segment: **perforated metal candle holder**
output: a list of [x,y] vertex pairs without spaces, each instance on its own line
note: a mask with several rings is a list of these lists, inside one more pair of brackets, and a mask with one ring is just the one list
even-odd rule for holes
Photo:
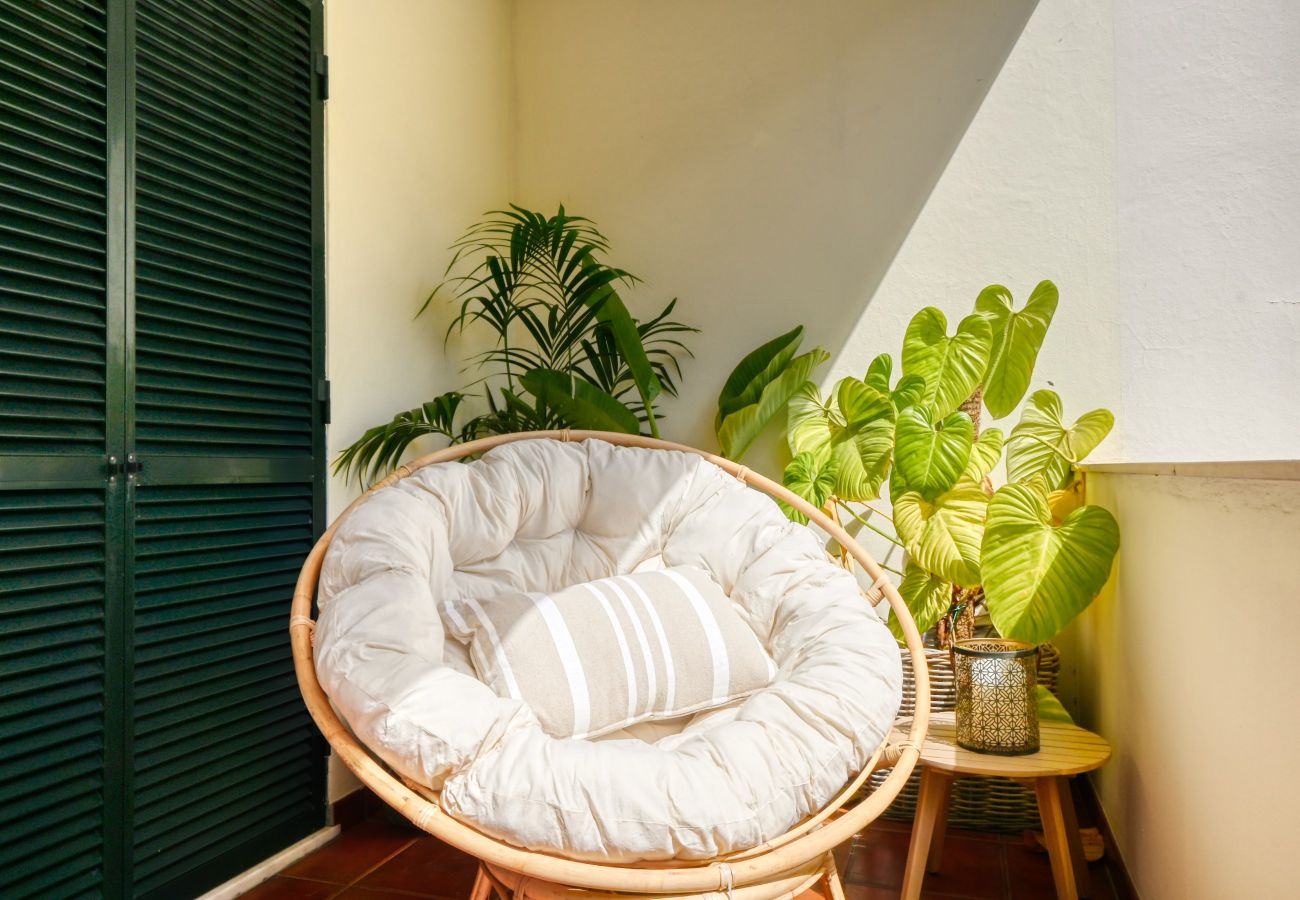
[[1036,684],[1039,647],[1023,642],[998,639],[977,638],[957,641],[954,648],[956,687],[956,737],[959,745],[973,751],[1003,755],[1020,755],[1036,752],[1039,748]]

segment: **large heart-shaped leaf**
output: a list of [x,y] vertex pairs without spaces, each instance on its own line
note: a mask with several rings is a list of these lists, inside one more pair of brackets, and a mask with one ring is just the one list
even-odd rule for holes
[[1106,436],[1114,425],[1113,413],[1103,408],[1084,413],[1071,427],[1065,425],[1061,401],[1055,391],[1039,390],[1032,394],[1019,422],[1013,429],[1007,445],[1007,471],[1010,482],[1025,482],[1041,475],[1048,492],[1065,486],[1074,464],[1083,460]]
[[970,459],[974,438],[973,422],[965,412],[957,411],[932,424],[929,412],[923,407],[913,407],[898,414],[894,455],[895,465],[910,488],[930,500],[952,487],[964,471]]
[[718,429],[718,438],[724,455],[737,461],[762,431],[789,403],[799,389],[807,383],[814,370],[830,357],[821,347],[791,359],[783,371],[763,387],[756,402],[749,403],[724,417]]
[[[916,623],[918,630],[923,634],[933,627],[951,607],[953,587],[951,583],[929,572],[914,562],[909,561],[898,589]],[[903,635],[896,616],[891,616],[889,620],[890,630],[898,640],[903,641]]]
[[1059,295],[1055,284],[1045,280],[1037,285],[1022,310],[1014,311],[1011,291],[1000,285],[992,285],[984,289],[977,298],[975,305],[976,312],[986,317],[992,325],[993,341],[987,372],[984,377],[984,403],[994,418],[1001,418],[1011,413],[1021,400],[1029,386],[1040,349],[1057,307]]
[[918,375],[903,375],[896,385],[892,385],[892,357],[888,354],[880,354],[870,362],[864,381],[866,384],[881,393],[890,397],[896,411],[901,411],[920,403],[925,392],[925,380]]
[[962,586],[974,586],[980,583],[980,549],[984,534],[985,516],[989,500],[980,485],[963,480],[931,502],[911,489],[900,496],[894,505],[894,524],[905,548],[917,564],[944,579]]
[[[815,454],[811,452],[803,452],[796,455],[786,467],[783,474],[783,484],[818,509],[823,507],[831,495],[835,485],[837,464],[834,458]],[[789,519],[804,524],[808,523],[807,517],[784,502],[779,503]]]
[[762,345],[746,355],[729,375],[719,395],[715,429],[720,429],[723,420],[729,415],[744,407],[758,402],[764,388],[784,372],[796,354],[803,337],[804,329],[802,325]]
[[520,382],[528,392],[555,411],[572,427],[635,434],[639,432],[640,425],[635,414],[620,401],[587,381],[550,369],[539,368],[528,371],[520,377]]
[[800,389],[790,403],[788,441],[792,453],[809,452],[835,460],[836,479],[834,493],[843,500],[870,500],[878,496],[881,485],[888,474],[894,434],[894,411],[890,399],[863,382],[850,377],[838,382],[832,397],[824,401],[814,385],[808,384]]
[[993,336],[990,322],[983,315],[973,314],[961,320],[954,335],[948,337],[946,317],[938,308],[926,307],[914,316],[905,333],[902,355],[902,370],[905,375],[915,375],[925,380],[921,403],[930,407],[934,417],[942,418],[954,410],[970,397],[987,371]]
[[989,428],[982,431],[972,447],[969,461],[962,477],[976,483],[982,483],[996,466],[1001,456],[1004,440],[1004,434],[998,428]]
[[1119,543],[1119,530],[1114,518],[1103,507],[1083,506],[1070,513],[1061,525],[1053,527],[1046,494],[1037,485],[1009,484],[1000,489],[989,503],[988,520],[982,543],[984,596],[993,624],[1004,637],[1038,643],[1051,639],[1091,602],[1107,581]]

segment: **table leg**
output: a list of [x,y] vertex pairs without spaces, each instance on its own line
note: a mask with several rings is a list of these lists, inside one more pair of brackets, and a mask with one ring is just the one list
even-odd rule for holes
[[937,789],[943,791],[938,803],[928,855],[928,863],[925,870],[930,873],[937,873],[941,868],[948,816],[954,781],[953,777],[945,775],[941,779],[941,786]]
[[[950,775],[928,767],[922,769],[918,803],[913,826],[901,895],[904,900],[918,900],[927,867],[927,858],[931,848],[936,826],[941,817],[946,818],[946,801],[951,781]],[[940,850],[943,841],[940,837]]]
[[1062,777],[1037,778],[1035,785],[1038,807],[1044,828],[1044,835],[1051,862],[1051,867],[1058,896],[1062,900],[1071,900],[1090,896],[1090,880],[1078,830],[1077,821],[1067,779]]

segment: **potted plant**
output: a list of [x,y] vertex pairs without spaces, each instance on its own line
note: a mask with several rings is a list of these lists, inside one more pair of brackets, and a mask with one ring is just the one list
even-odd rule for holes
[[[870,529],[906,551],[898,588],[922,631],[933,628],[938,646],[972,655],[1030,650],[1049,640],[1091,602],[1107,580],[1119,545],[1118,527],[1108,511],[1085,504],[1078,465],[1114,426],[1111,412],[1098,409],[1069,422],[1054,390],[1034,391],[1008,436],[999,427],[980,428],[984,412],[995,421],[1007,417],[1022,403],[1058,302],[1058,290],[1043,280],[1019,310],[1005,286],[991,285],[978,294],[974,309],[950,334],[944,313],[930,306],[914,315],[904,337],[897,380],[888,353],[873,359],[862,378],[845,377],[824,395],[809,376],[828,356],[819,349],[800,354],[801,327],[781,336],[748,354],[726,382],[719,399],[717,433],[724,454],[739,459],[760,431],[785,410],[790,461],[782,476],[785,485],[851,529]],[[966,715],[959,701],[959,732],[978,721],[980,690],[994,669],[984,667],[966,681]],[[997,639],[1021,643],[1016,648],[969,645],[977,618],[986,616]],[[970,746],[1004,752],[1024,751],[1037,740],[1035,718],[1021,746],[994,746],[967,733]],[[1040,693],[1031,680],[1026,686],[1028,715],[1036,714]],[[1005,460],[1005,481],[995,491],[992,476]]]
[[680,353],[690,355],[680,336],[697,330],[670,318],[677,300],[671,300],[657,316],[643,321],[633,317],[617,291],[639,279],[603,261],[609,243],[589,219],[568,214],[562,205],[552,217],[511,204],[510,209],[490,212],[453,244],[444,280],[428,297],[416,315],[424,313],[438,294],[447,294],[458,310],[446,334],[472,327],[486,329],[493,338],[491,346],[470,362],[481,374],[473,383],[482,399],[475,414],[466,417],[464,402],[470,389],[448,392],[367,431],[337,457],[333,469],[366,482],[389,471],[412,441],[423,435],[438,434],[454,444],[493,434],[572,427],[659,436],[656,402],[662,394],[676,395]]

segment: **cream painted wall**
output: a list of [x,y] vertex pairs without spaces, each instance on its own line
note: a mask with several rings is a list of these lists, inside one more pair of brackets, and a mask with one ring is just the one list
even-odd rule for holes
[[[897,356],[907,322],[920,306],[937,305],[956,323],[986,283],[1004,282],[1023,300],[1039,279],[1051,277],[1063,292],[1056,326],[1041,356],[1035,387],[1056,387],[1074,414],[1099,406],[1119,407],[1122,379],[1116,291],[1113,19],[1108,5],[1082,0],[994,4],[825,0],[809,5],[741,2],[604,4],[588,0],[551,0],[516,7],[516,181],[529,203],[564,202],[598,219],[619,251],[619,262],[648,279],[640,294],[679,296],[681,315],[701,327],[682,400],[671,407],[666,435],[710,447],[717,390],[744,352],[798,323],[835,355],[823,381],[861,373],[880,351]],[[552,63],[580,47],[603,77],[575,91],[569,71]],[[753,467],[779,476],[784,454],[774,433],[745,459]],[[863,534],[870,553],[897,565],[897,550]],[[1095,458],[1120,459],[1122,434],[1114,435]],[[591,141],[590,123],[601,123],[601,140]]]
[[[326,432],[330,459],[369,427],[450,387],[459,367],[459,348],[442,351],[445,320],[433,315],[411,321],[421,301],[436,284],[446,262],[445,247],[480,213],[507,200],[509,168],[509,3],[504,0],[328,0],[325,42],[331,65],[331,96],[327,105],[327,366],[332,385],[332,423]],[[335,478],[328,489],[329,517],[337,515],[355,495],[356,487]],[[333,800],[357,786],[344,768],[332,764],[330,794]]]
[[[328,111],[329,363],[335,398],[331,453],[353,440],[363,427],[453,385],[460,352],[441,353],[439,321],[408,320],[446,261],[443,248],[462,226],[506,199],[593,215],[615,243],[615,260],[648,280],[629,300],[642,311],[679,295],[681,316],[704,328],[665,433],[710,445],[713,402],[724,375],[744,351],[799,320],[837,356],[826,380],[860,370],[880,350],[896,352],[907,316],[926,303],[960,316],[982,284],[1003,280],[1022,298],[1037,279],[1050,276],[1062,287],[1062,311],[1040,364],[1038,385],[1060,388],[1070,412],[1107,404],[1121,423],[1097,460],[1299,457],[1297,289],[1300,183],[1296,153],[1300,9],[1281,0],[1237,4],[1152,0],[1140,4],[1015,0],[994,4],[891,0],[597,2],[593,0],[328,0],[333,92]],[[1280,747],[1294,746],[1300,727],[1275,685],[1295,684],[1282,651],[1248,654],[1244,640],[1288,628],[1279,599],[1295,593],[1278,568],[1297,532],[1295,485],[1097,475],[1093,495],[1119,514],[1127,542],[1113,589],[1064,641],[1079,718],[1116,741],[1116,761],[1098,778],[1104,802],[1143,897],[1279,896],[1279,861],[1298,837],[1287,812],[1299,799]],[[1264,723],[1267,741],[1236,742],[1239,730]],[[329,507],[341,510],[352,490],[335,482]],[[770,446],[750,463],[771,467]]]
[[[1106,53],[1094,63],[1095,44],[1109,48],[1109,34],[1077,9],[1087,4],[1066,3],[1012,51],[1034,1],[974,4],[951,0],[731,0],[604,3],[597,0],[550,0],[515,5],[515,180],[523,202],[548,206],[559,201],[597,220],[612,240],[618,263],[647,279],[632,299],[648,310],[672,295],[680,297],[680,316],[703,329],[685,374],[686,395],[669,409],[668,436],[710,447],[716,398],[725,376],[747,350],[798,323],[837,356],[837,371],[861,371],[874,354],[899,343],[902,314],[929,302],[962,311],[989,280],[1006,277],[1018,285],[1055,269],[1082,296],[1111,296],[1105,274],[1086,276],[1094,226],[1071,227],[1095,208],[1090,189],[1109,197],[1108,173],[1093,174],[1084,161],[1095,140],[1073,146],[1085,126],[1106,134],[1105,123],[1069,104],[1051,104],[1052,90],[1106,77]],[[1065,157],[1070,171],[1040,198],[1054,152]],[[964,184],[944,174],[955,149],[961,162]],[[774,455],[760,451],[746,462],[771,470]],[[906,275],[889,269],[902,245]],[[979,107],[992,84],[996,110]],[[1009,51],[1015,71],[998,74]]]
[[1292,643],[1296,583],[1294,565],[1300,531],[1300,482],[1129,474],[1090,474],[1090,500],[1112,509],[1123,525],[1124,544],[1112,583],[1085,616],[1061,637],[1066,705],[1114,744],[1114,758],[1093,779],[1142,900],[1284,900],[1295,896],[1300,869],[1294,850],[1300,846],[1300,781],[1295,774],[1296,747],[1300,745],[1300,708],[1294,698],[1299,686]]

